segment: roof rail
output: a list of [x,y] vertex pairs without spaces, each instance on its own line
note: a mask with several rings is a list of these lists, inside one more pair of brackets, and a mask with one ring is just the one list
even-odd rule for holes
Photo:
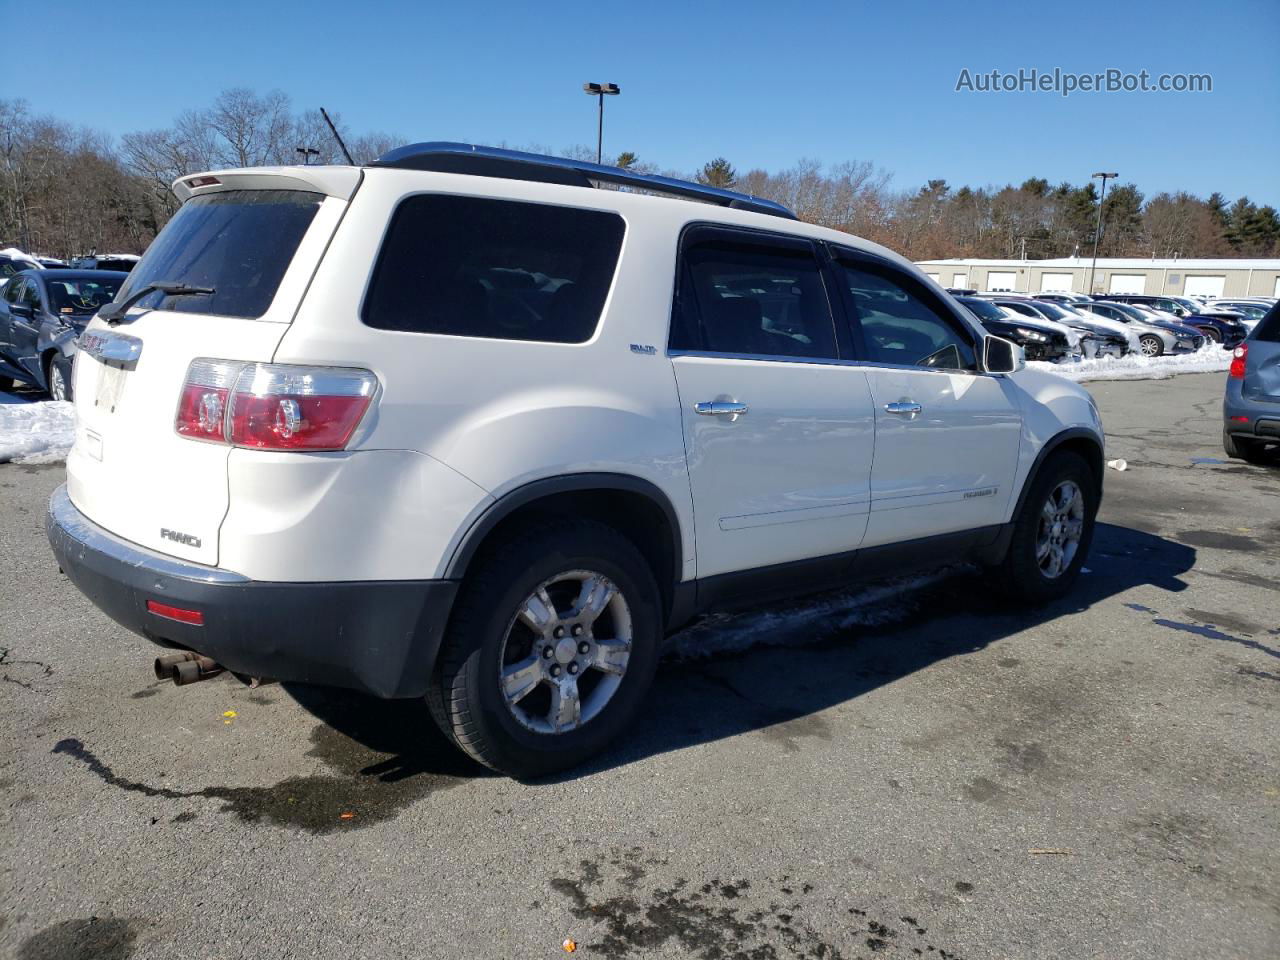
[[797,219],[794,213],[779,203],[745,194],[683,180],[639,173],[601,164],[492,147],[450,142],[425,142],[398,147],[378,157],[369,166],[442,172],[589,187],[607,183],[790,219]]

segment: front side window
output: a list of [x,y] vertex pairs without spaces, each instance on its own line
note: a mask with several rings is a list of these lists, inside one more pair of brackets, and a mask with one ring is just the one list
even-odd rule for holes
[[377,329],[471,337],[559,343],[582,343],[594,336],[616,269],[625,228],[623,219],[615,213],[524,202],[438,194],[413,196],[403,201],[394,214],[377,261],[362,309],[363,323]]
[[14,303],[19,302],[25,282],[23,279],[11,279],[6,284],[3,290],[3,299],[9,303]]
[[266,313],[302,239],[324,199],[322,194],[290,190],[232,190],[197,196],[187,201],[159,234],[120,292],[121,299],[150,282],[171,282],[213,289],[213,294],[171,296],[155,290],[138,301],[139,306],[152,310],[199,313],[255,319]]
[[794,242],[707,228],[691,231],[682,247],[681,278],[670,343],[672,348],[762,357],[825,359],[838,358],[833,319],[819,264],[808,242]]
[[916,280],[891,268],[842,262],[838,267],[848,287],[854,312],[855,335],[860,339],[864,356],[871,363],[970,371],[978,369],[970,336],[945,314]]

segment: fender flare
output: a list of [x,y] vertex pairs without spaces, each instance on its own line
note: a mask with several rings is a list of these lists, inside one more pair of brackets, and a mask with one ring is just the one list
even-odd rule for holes
[[1099,455],[1099,467],[1096,473],[1099,501],[1101,500],[1103,483],[1102,470],[1102,460],[1104,449],[1103,440],[1097,432],[1084,427],[1073,427],[1064,430],[1050,438],[1042,447],[1032,464],[1025,479],[1010,518],[1011,523],[1020,515],[1033,482],[1043,464],[1052,453],[1066,442],[1077,439],[1085,439],[1097,446]]
[[639,494],[651,501],[662,510],[672,534],[672,569],[678,581],[683,565],[683,539],[677,513],[666,494],[653,482],[628,474],[599,472],[563,475],[532,481],[506,493],[490,506],[468,529],[454,550],[444,574],[445,579],[462,579],[480,545],[498,524],[517,509],[544,498],[565,493],[592,491],[615,491]]

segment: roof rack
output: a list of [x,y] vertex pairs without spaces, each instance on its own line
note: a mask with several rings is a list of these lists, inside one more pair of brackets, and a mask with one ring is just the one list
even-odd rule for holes
[[796,220],[794,213],[781,204],[762,198],[683,180],[639,173],[596,163],[463,143],[445,142],[423,142],[399,147],[380,156],[369,166],[442,172],[589,187],[607,183]]

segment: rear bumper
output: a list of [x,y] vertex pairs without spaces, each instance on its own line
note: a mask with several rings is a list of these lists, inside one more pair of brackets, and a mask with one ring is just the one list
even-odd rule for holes
[[[123,626],[159,644],[192,650],[211,658],[233,672],[279,680],[346,687],[386,698],[419,696],[425,693],[458,585],[456,581],[369,581],[302,583],[254,581],[229,571],[183,562],[124,541],[90,521],[71,502],[63,485],[52,494],[45,529],[62,572],[100,609]],[[146,609],[148,600],[202,612],[204,625],[182,623],[152,614]]]
[[1244,437],[1256,437],[1269,440],[1280,441],[1280,403],[1261,401],[1246,397],[1243,393],[1241,379],[1228,378],[1224,399],[1224,425],[1229,434]]

